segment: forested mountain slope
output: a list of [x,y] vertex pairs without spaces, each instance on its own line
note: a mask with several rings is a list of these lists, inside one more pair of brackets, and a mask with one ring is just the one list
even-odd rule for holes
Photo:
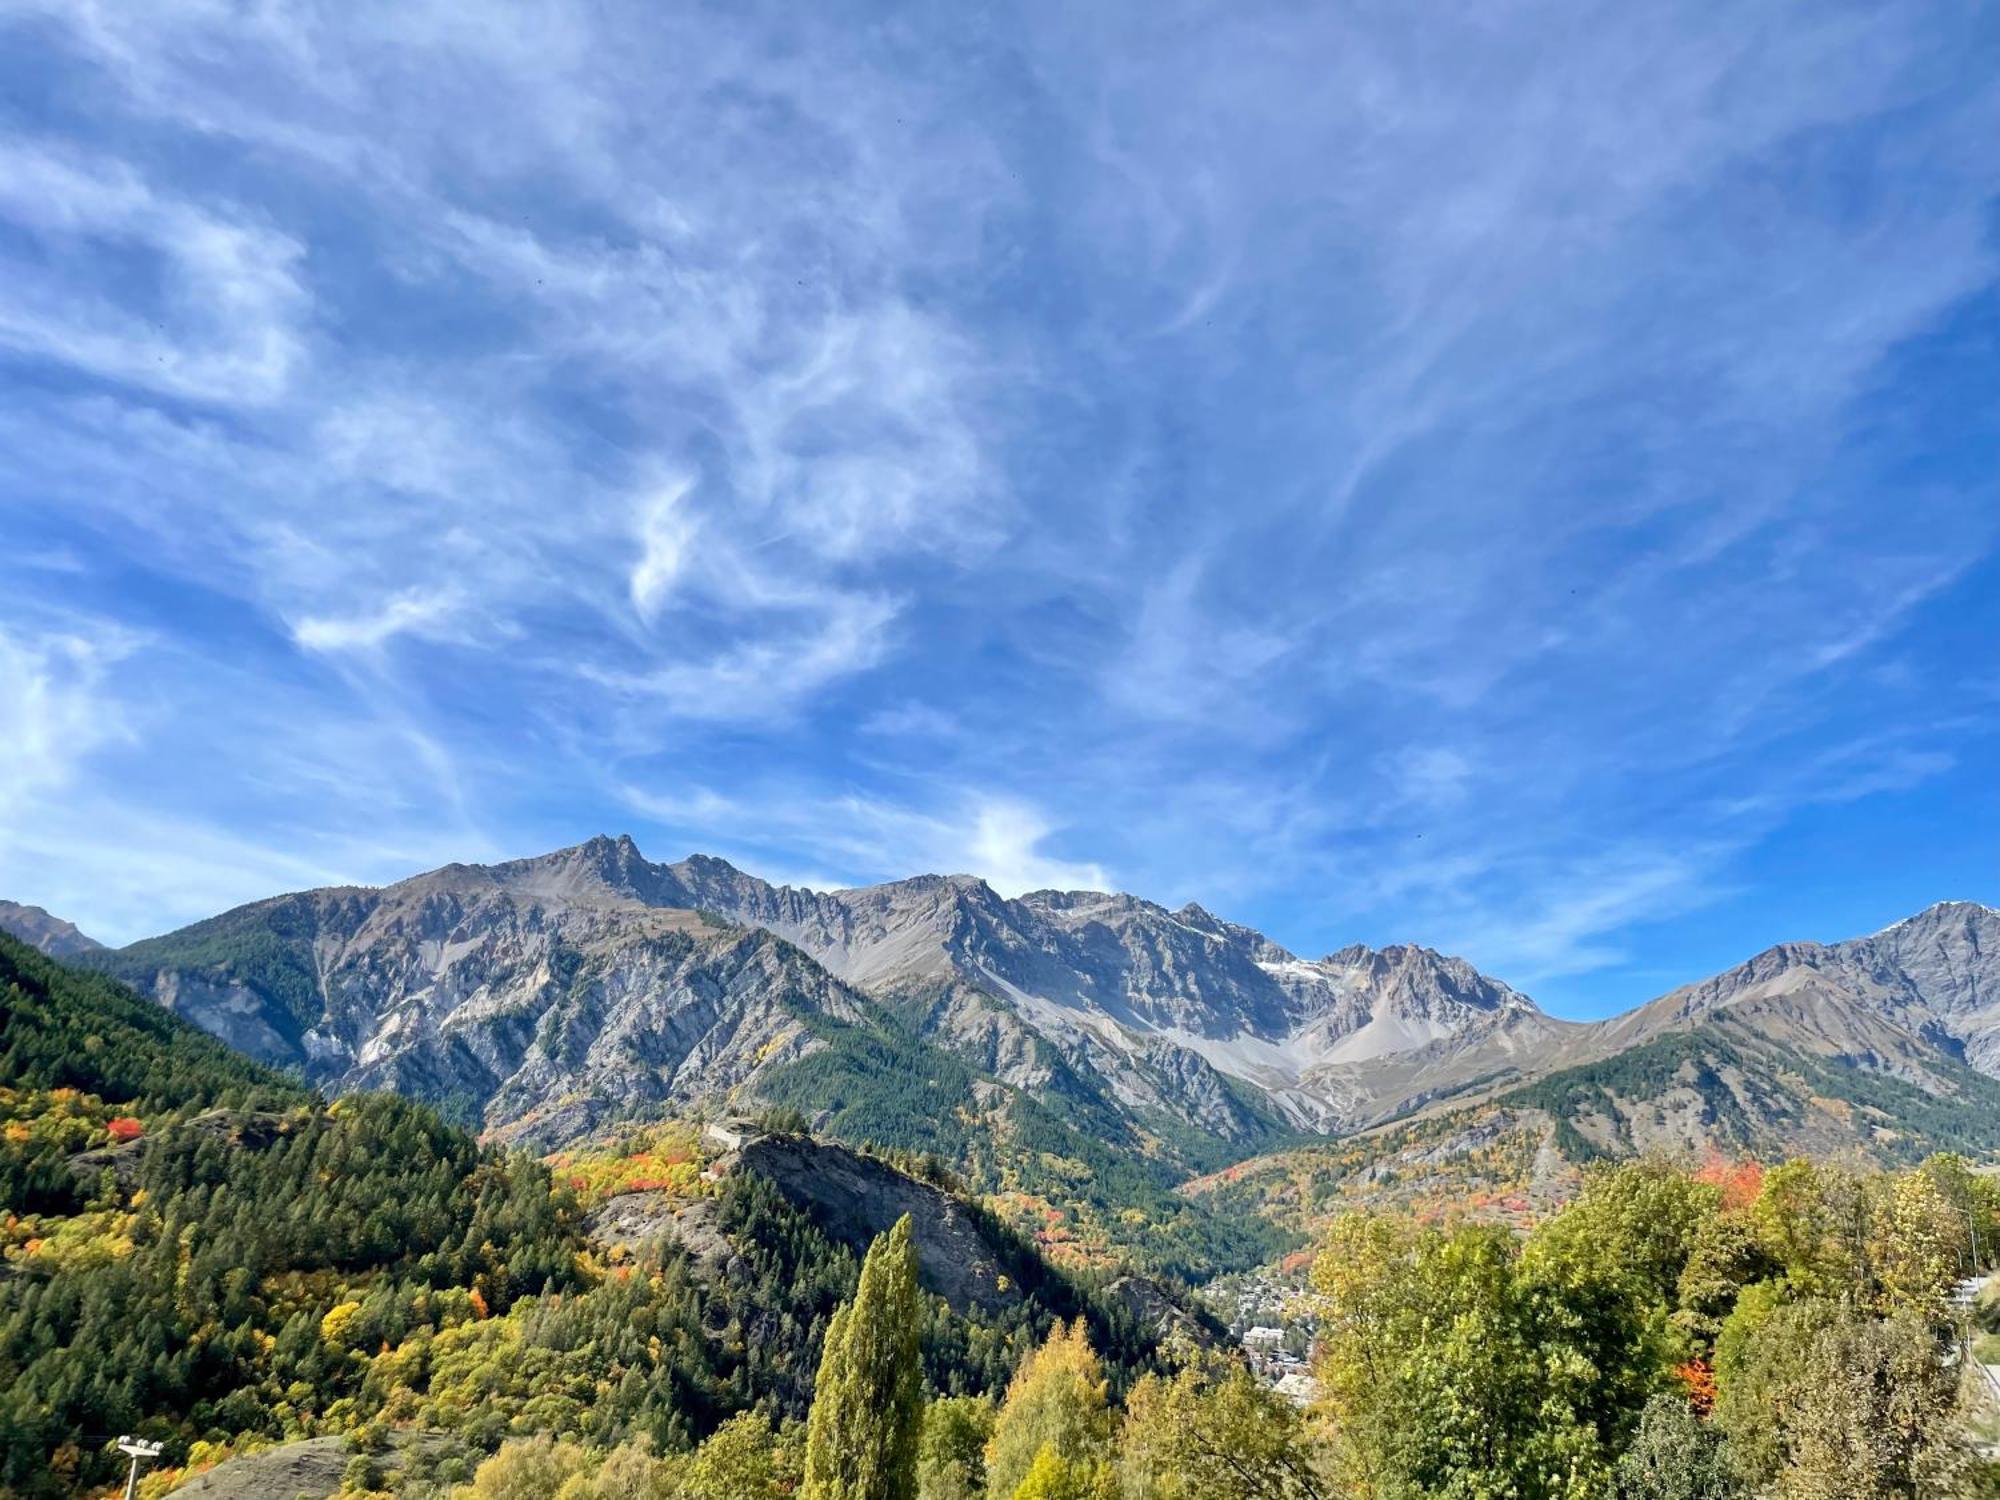
[[66,966],[12,937],[0,933],[0,1088],[81,1091],[136,1105],[150,1115],[170,1115],[219,1104],[297,1104],[309,1097],[297,1083],[247,1058],[216,1038],[102,974]]
[[1289,1230],[1307,1230],[1356,1205],[1466,1210],[1526,1225],[1554,1206],[1574,1186],[1574,1167],[1600,1159],[1657,1155],[1689,1161],[1744,1158],[1772,1162],[1800,1154],[1861,1165],[1906,1167],[1942,1150],[1988,1160],[2000,1151],[2000,1082],[1850,996],[1821,992],[1807,1004],[1797,988],[1695,1013],[1627,1047],[1499,1092],[1491,1102],[1447,1107],[1330,1145],[1304,1147],[1248,1160],[1189,1184],[1185,1191],[1225,1215],[1261,1214]]
[[[401,1420],[448,1433],[477,1453],[515,1432],[552,1432],[608,1444],[643,1434],[667,1450],[692,1442],[739,1410],[801,1416],[828,1315],[854,1287],[855,1255],[839,1229],[749,1165],[710,1185],[690,1168],[673,1174],[670,1196],[697,1210],[722,1258],[703,1260],[667,1225],[618,1250],[593,1241],[587,1210],[626,1165],[654,1170],[645,1142],[595,1148],[565,1159],[558,1177],[533,1157],[483,1146],[418,1103],[367,1092],[326,1104],[101,975],[72,973],[11,939],[0,939],[0,994],[7,1024],[0,1053],[0,1181],[7,1185],[0,1265],[0,1488],[30,1496],[105,1484],[119,1468],[106,1436],[132,1430],[163,1438],[177,1464],[202,1440],[211,1458],[241,1444]],[[961,1207],[1008,1277],[1006,1298],[953,1313],[941,1296],[924,1300],[925,1371],[938,1391],[991,1390],[1059,1318],[1082,1317],[1124,1381],[1151,1361],[1154,1337],[1117,1298],[1055,1269],[990,1215]],[[944,1202],[938,1190],[910,1184],[904,1200]],[[879,1183],[902,1180],[890,1165],[870,1166]]]

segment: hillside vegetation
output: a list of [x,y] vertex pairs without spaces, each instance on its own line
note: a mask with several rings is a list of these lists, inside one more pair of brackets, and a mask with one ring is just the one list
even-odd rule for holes
[[[784,1500],[881,1500],[1459,1500],[1900,1500],[1989,1494],[1996,1477],[1969,1437],[1975,1397],[1953,1288],[2000,1229],[2000,1188],[1943,1155],[1902,1173],[1849,1173],[1798,1161],[1767,1172],[1749,1164],[1697,1175],[1658,1161],[1594,1166],[1575,1200],[1525,1235],[1484,1223],[1427,1224],[1403,1212],[1353,1211],[1332,1222],[1313,1262],[1308,1298],[1321,1328],[1318,1403],[1302,1411],[1261,1386],[1234,1360],[1189,1349],[1175,1366],[1123,1387],[1084,1323],[1057,1327],[1020,1362],[1000,1398],[924,1396],[914,1376],[916,1258],[907,1220],[877,1239],[854,1290],[835,1313],[805,1425],[739,1418],[692,1454],[542,1437],[506,1444],[478,1469],[466,1500]],[[407,1475],[377,1476],[408,1491]]]
[[[692,1169],[679,1126],[564,1156],[555,1169],[522,1153],[485,1147],[417,1102],[364,1093],[326,1104],[99,975],[74,973],[11,943],[0,949],[7,1044],[0,1058],[7,1121],[0,1162],[8,1193],[0,1262],[0,1487],[29,1497],[108,1484],[121,1465],[107,1437],[135,1431],[166,1442],[169,1474],[284,1439],[345,1432],[368,1449],[387,1423],[449,1434],[473,1457],[511,1437],[538,1433],[601,1447],[642,1439],[659,1452],[685,1451],[741,1413],[767,1425],[803,1418],[829,1316],[856,1285],[857,1258],[761,1178],[741,1174],[710,1184]],[[929,1390],[971,1396],[1003,1387],[1021,1356],[1064,1319],[1081,1320],[1124,1386],[1154,1362],[1152,1338],[1116,1300],[1045,1264],[1028,1244],[989,1224],[1004,1250],[1015,1297],[992,1315],[959,1316],[926,1294],[918,1337]],[[720,1270],[668,1238],[610,1254],[586,1235],[584,1203],[635,1190],[701,1202],[727,1252]]]

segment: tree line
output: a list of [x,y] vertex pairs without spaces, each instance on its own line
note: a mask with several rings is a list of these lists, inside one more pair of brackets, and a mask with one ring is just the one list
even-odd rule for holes
[[2000,1189],[1960,1159],[1942,1155],[1902,1174],[1855,1173],[1798,1160],[1767,1172],[1752,1165],[1694,1171],[1656,1159],[1595,1168],[1577,1199],[1524,1237],[1493,1226],[1356,1212],[1333,1225],[1312,1268],[1310,1293],[1320,1319],[1319,1400],[1301,1411],[1258,1384],[1235,1360],[1190,1345],[1170,1369],[1145,1374],[1119,1400],[1082,1324],[1058,1325],[1019,1365],[1002,1395],[926,1397],[917,1344],[915,1267],[905,1223],[877,1242],[825,1338],[810,1415],[805,1424],[732,1426],[690,1454],[661,1457],[631,1444],[604,1452],[540,1440],[505,1448],[479,1468],[461,1500],[1304,1500],[1913,1500],[2000,1492],[1968,1429],[1971,1374],[1954,1285],[1985,1264],[2000,1233]]

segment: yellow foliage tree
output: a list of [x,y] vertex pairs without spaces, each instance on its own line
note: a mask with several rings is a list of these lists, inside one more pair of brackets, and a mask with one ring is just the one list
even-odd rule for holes
[[1011,1382],[986,1451],[988,1500],[1015,1500],[1045,1448],[1063,1465],[1060,1473],[1045,1464],[1046,1483],[1079,1481],[1098,1484],[1098,1469],[1109,1471],[1114,1416],[1110,1409],[1104,1373],[1080,1318],[1073,1325],[1055,1327],[1044,1344],[1025,1359]]

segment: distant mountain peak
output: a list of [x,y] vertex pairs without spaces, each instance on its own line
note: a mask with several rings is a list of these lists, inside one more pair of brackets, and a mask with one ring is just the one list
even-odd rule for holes
[[646,861],[635,840],[628,832],[616,835],[598,834],[571,848],[544,858],[565,859],[584,859],[625,863]]
[[69,958],[100,950],[105,946],[84,934],[71,922],[57,917],[38,906],[0,900],[0,932],[8,933],[51,957]]
[[739,867],[723,857],[701,852],[694,852],[685,857],[680,864],[692,870],[737,876],[746,874]]
[[[129,972],[171,1005],[229,1026],[253,1011],[265,1019],[264,1050],[354,1084],[412,1079],[492,1101],[493,1118],[559,1098],[577,1079],[634,1102],[647,1090],[730,1092],[763,1069],[758,1049],[808,1046],[784,994],[805,987],[836,1017],[872,997],[920,1040],[951,1049],[1006,1087],[1064,1092],[1135,1119],[1170,1117],[1239,1142],[1275,1128],[1350,1129],[1686,1028],[1725,1008],[1744,1024],[1793,1026],[1874,1046],[1867,1019],[1957,1040],[1967,1061],[2000,1077],[2000,912],[1972,902],[1941,902],[1867,939],[1780,945],[1625,1016],[1592,1026],[1558,1020],[1465,959],[1416,944],[1351,944],[1311,960],[1190,900],[1175,910],[1127,893],[1046,889],[1004,898],[978,874],[930,873],[838,891],[774,885],[711,853],[653,864],[629,834],[599,834],[565,849],[497,865],[451,865],[380,891],[312,892],[211,918],[192,953],[210,953],[217,935],[259,932],[241,951],[285,958],[257,996],[233,962],[173,964],[174,936],[130,950]],[[643,1045],[677,1060],[679,1082],[637,1062],[622,1038],[649,1038]],[[740,1046],[720,1033],[683,1058],[684,1035],[754,1021]],[[298,975],[311,975],[323,1016],[298,1015]],[[36,911],[44,942],[55,921]]]

